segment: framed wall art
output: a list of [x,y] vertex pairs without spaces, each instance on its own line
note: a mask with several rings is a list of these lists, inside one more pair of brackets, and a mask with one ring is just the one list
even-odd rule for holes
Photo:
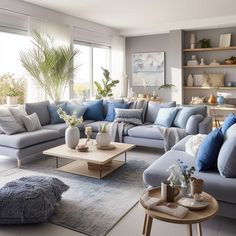
[[160,86],[164,84],[164,78],[165,60],[165,56],[164,52],[151,52],[149,53],[133,53],[132,56],[132,74],[133,86]]

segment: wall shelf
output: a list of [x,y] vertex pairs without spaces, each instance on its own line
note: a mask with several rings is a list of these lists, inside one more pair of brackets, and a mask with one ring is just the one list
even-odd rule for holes
[[232,50],[236,50],[236,46],[232,46],[230,47],[226,47],[218,48],[220,47],[207,48],[203,48],[187,49],[183,49],[184,52],[196,52],[211,51],[219,51]]
[[184,65],[183,68],[187,69],[189,68],[191,69],[195,68],[193,69],[204,68],[236,68],[236,64],[231,64],[233,65],[215,65],[217,66],[209,65],[202,65],[190,66]]
[[[187,89],[191,90],[192,89],[197,90],[201,89],[199,90],[208,90],[213,88],[210,87],[202,87],[198,86],[200,87],[195,86],[189,87],[188,86],[184,86],[184,89]],[[221,90],[236,90],[236,87],[219,87],[216,89]]]

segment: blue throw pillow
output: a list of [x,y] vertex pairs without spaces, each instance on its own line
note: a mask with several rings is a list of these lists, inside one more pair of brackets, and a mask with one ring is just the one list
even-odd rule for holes
[[180,108],[174,120],[174,126],[181,128],[185,128],[188,120],[192,115],[200,114],[204,117],[208,116],[207,115],[207,107],[205,106],[198,106],[194,107],[183,107],[181,110]]
[[85,107],[86,105],[86,110],[84,115],[84,119],[87,120],[91,120],[100,121],[104,120],[103,111],[103,100],[97,100],[93,101],[90,101],[84,102]]
[[201,144],[197,153],[196,162],[195,160],[196,170],[199,171],[204,171],[216,168],[218,155],[222,145],[224,141],[224,136],[221,130],[222,129],[216,128],[208,134],[209,135],[205,138]]
[[67,109],[70,115],[73,115],[74,112],[76,112],[78,118],[84,115],[85,111],[86,111],[87,107],[81,104],[82,105],[70,103],[67,103]]
[[232,113],[228,115],[225,119],[222,126],[222,133],[225,134],[229,127],[236,123],[236,118],[235,114]]
[[58,108],[61,107],[64,112],[65,110],[66,114],[67,112],[66,102],[61,103],[55,104],[56,103],[50,104],[48,105],[48,109],[50,116],[51,120],[51,124],[56,124],[63,123],[64,121],[64,120],[60,118],[57,112]]
[[114,121],[116,113],[115,112],[115,108],[128,109],[128,104],[126,103],[108,103],[108,107],[107,114],[105,119],[106,121],[110,121],[110,122]]
[[167,127],[171,127],[172,124],[178,110],[178,108],[176,107],[173,107],[169,108],[160,108],[159,112],[158,113],[157,117],[154,123],[155,125],[159,125]]

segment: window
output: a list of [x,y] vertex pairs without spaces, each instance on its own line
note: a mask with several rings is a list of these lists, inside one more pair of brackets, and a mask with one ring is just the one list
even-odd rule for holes
[[[12,77],[13,79],[17,81],[21,80],[25,78],[25,71],[19,59],[19,52],[24,49],[28,47],[29,41],[27,36],[23,35],[3,32],[0,32],[0,87],[1,85],[0,91],[4,94],[0,94],[1,100],[0,98],[0,103],[5,103],[6,101],[4,90],[7,86],[8,85],[5,84],[9,82],[2,82],[5,81],[10,81]],[[22,89],[24,89],[23,93],[25,92],[25,88]],[[19,101],[22,102],[24,101]]]
[[75,74],[74,79],[73,90],[75,98],[81,98],[83,99],[88,98],[95,97],[96,93],[96,89],[94,85],[94,81],[102,82],[103,74],[101,67],[103,67],[109,70],[110,68],[110,48],[108,47],[81,43],[77,43],[73,46],[80,51],[75,60],[76,65],[78,66],[78,70]]

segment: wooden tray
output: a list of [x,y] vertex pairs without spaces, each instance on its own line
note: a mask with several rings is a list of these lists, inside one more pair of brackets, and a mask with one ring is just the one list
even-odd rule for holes
[[209,203],[204,201],[196,201],[192,198],[188,198],[182,197],[177,203],[182,206],[189,208],[191,210],[201,210],[205,208],[209,205]]
[[101,150],[110,150],[115,149],[115,146],[112,144],[111,144],[107,146],[101,146],[97,144],[96,147]]

